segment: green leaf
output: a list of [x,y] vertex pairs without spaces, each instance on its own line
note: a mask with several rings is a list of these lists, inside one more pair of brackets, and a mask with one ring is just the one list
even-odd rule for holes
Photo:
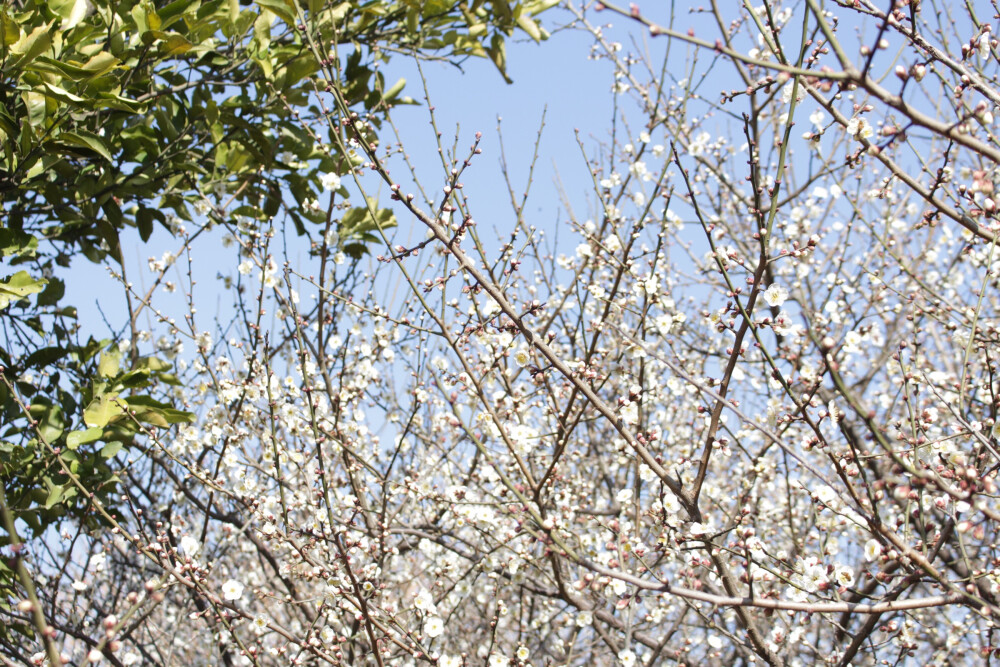
[[292,26],[296,25],[297,21],[295,17],[295,10],[291,0],[257,0],[257,4],[261,7],[269,10],[275,14],[284,21],[287,25]]
[[170,370],[173,366],[171,363],[156,357],[148,356],[140,358],[136,366],[138,368],[142,368],[147,369],[153,373],[157,373]]
[[34,351],[23,361],[24,368],[43,367],[51,365],[60,359],[71,353],[71,351],[63,347],[51,346],[40,348]]
[[[369,206],[352,208],[343,216],[340,227],[340,234],[350,237],[381,229],[383,230],[397,226],[395,215],[391,209],[378,209],[374,200],[369,198]],[[375,214],[373,218],[372,214],[373,210]]]
[[37,423],[35,428],[40,438],[49,443],[56,442],[61,436],[66,425],[60,405],[54,405],[47,397],[41,397],[29,407],[29,414]]
[[15,66],[23,67],[41,54],[50,49],[52,44],[51,35],[52,22],[39,26],[19,40],[10,47],[10,54],[20,57],[9,59],[3,68],[4,72],[11,71]]
[[177,19],[190,10],[194,10],[201,4],[199,0],[177,0],[159,9],[158,14],[162,21],[161,28],[166,28]]
[[42,83],[43,90],[39,91],[43,94],[65,103],[81,105],[88,101],[84,98],[69,92],[62,88],[47,82]]
[[156,210],[145,207],[141,207],[135,214],[135,221],[142,241],[148,241],[154,229],[154,220],[159,218],[161,222],[165,221],[163,214]]
[[103,434],[103,428],[97,427],[92,427],[82,431],[74,431],[68,434],[66,439],[67,447],[71,450],[76,450],[80,445],[99,440]]
[[112,421],[121,417],[124,413],[124,411],[117,401],[118,395],[114,393],[110,394],[104,394],[94,399],[84,411],[84,423],[89,427],[103,427]]
[[32,235],[13,229],[2,227],[0,230],[0,257],[19,257],[23,255],[32,256],[36,254],[38,246],[38,239]]
[[393,86],[384,92],[383,97],[385,100],[390,101],[394,100],[404,88],[406,84],[406,78],[400,78]]
[[97,106],[101,107],[134,113],[144,113],[148,105],[122,96],[117,94],[105,93],[98,95],[95,102]]
[[[50,509],[63,500],[64,487],[62,486],[51,485],[49,489],[44,505],[44,509]],[[51,484],[50,480],[46,479],[47,484]]]
[[494,34],[491,39],[490,46],[486,49],[489,56],[507,83],[512,83],[512,81],[506,73],[506,56],[505,43],[501,34]]
[[29,275],[27,271],[20,271],[14,275],[0,281],[0,310],[4,309],[13,301],[17,301],[31,294],[40,292],[48,282],[46,279],[35,280]]
[[543,39],[542,34],[538,26],[534,20],[525,14],[522,14],[516,19],[519,26],[536,42],[539,42]]
[[85,131],[80,130],[75,132],[63,132],[58,135],[58,142],[87,149],[99,155],[109,162],[112,162],[112,156],[103,139],[96,135]]
[[65,293],[65,285],[64,281],[58,278],[52,278],[46,287],[37,299],[38,306],[55,306],[63,297]]
[[[22,99],[28,111],[28,123],[33,127],[38,127],[42,126],[45,120],[47,108],[46,105],[46,99],[43,94],[33,91],[26,91],[22,93]],[[33,135],[29,132],[22,132],[22,154],[28,154],[30,151],[30,145],[25,147],[25,142],[30,142]]]
[[107,218],[103,218],[97,222],[97,231],[107,243],[112,257],[121,265],[122,259],[121,247],[118,230]]
[[101,51],[90,58],[81,68],[85,72],[92,78],[100,76],[110,71],[121,62],[119,59],[109,52],[105,51]]
[[117,346],[113,346],[103,352],[102,350],[98,366],[98,375],[103,378],[112,378],[119,374],[121,358],[121,353]]
[[14,19],[9,15],[5,7],[0,7],[0,44],[6,47],[16,43],[20,36],[18,25]]
[[108,443],[101,449],[100,454],[102,458],[110,458],[116,455],[123,447],[123,442],[115,440]]
[[165,427],[171,424],[193,422],[196,416],[192,413],[176,409],[147,396],[133,396],[126,399],[130,409],[135,411],[138,420],[158,426]]

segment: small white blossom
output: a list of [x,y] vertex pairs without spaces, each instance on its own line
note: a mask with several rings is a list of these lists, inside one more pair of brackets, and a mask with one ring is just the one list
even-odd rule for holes
[[854,573],[853,569],[846,566],[840,566],[835,571],[834,578],[838,585],[844,587],[849,587],[853,585],[855,581]]
[[435,616],[430,618],[425,622],[424,629],[424,633],[427,637],[434,638],[440,636],[444,630],[444,623],[439,617]]
[[201,548],[200,542],[191,536],[186,535],[180,539],[180,549],[185,555],[193,557],[197,555]]
[[780,307],[785,302],[789,295],[788,290],[780,285],[771,284],[764,293],[765,300],[770,307]]
[[341,185],[341,180],[339,175],[334,173],[323,173],[320,178],[321,184],[324,190],[331,191],[339,189]]
[[241,582],[231,579],[223,584],[222,591],[224,599],[232,601],[237,600],[241,598],[244,590],[244,586]]
[[848,123],[846,128],[847,134],[854,138],[863,139],[868,139],[874,135],[874,130],[870,124],[865,118],[859,117],[853,117]]

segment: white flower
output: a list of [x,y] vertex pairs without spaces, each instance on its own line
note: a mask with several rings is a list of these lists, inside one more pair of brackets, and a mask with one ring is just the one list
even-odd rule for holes
[[414,606],[418,609],[432,614],[436,612],[436,606],[430,593],[426,590],[422,589],[417,595],[414,600]]
[[868,139],[874,135],[874,130],[870,124],[866,119],[859,117],[853,117],[848,123],[846,128],[847,134],[855,138]]
[[517,650],[515,656],[522,662],[527,660],[530,655],[530,651],[524,646],[520,646]]
[[185,555],[193,557],[197,555],[201,548],[200,542],[191,536],[185,535],[180,542],[180,549]]
[[244,586],[241,582],[231,579],[223,584],[222,589],[224,600],[237,600],[242,597]]
[[881,555],[882,551],[881,544],[874,538],[867,541],[864,548],[865,556],[866,560],[870,562],[874,561]]
[[438,664],[442,667],[462,667],[462,661],[461,657],[457,656],[448,655],[444,655],[439,658]]
[[488,661],[488,667],[506,667],[509,663],[509,659],[499,654],[491,654]]
[[89,564],[89,569],[94,572],[99,572],[104,571],[106,565],[107,557],[105,552],[98,552],[92,557]]
[[627,424],[635,424],[639,421],[638,407],[638,403],[632,402],[622,408],[620,412],[621,419]]
[[619,652],[617,656],[620,663],[623,667],[631,667],[635,664],[636,660],[636,656],[634,652],[628,649],[626,649]]
[[526,348],[521,348],[515,352],[514,359],[518,366],[523,367],[527,365],[530,361],[530,354]]
[[783,336],[791,335],[796,330],[796,326],[791,320],[791,318],[787,312],[781,311],[773,323],[772,328],[776,334]]
[[267,631],[270,620],[266,614],[261,613],[255,616],[252,622],[252,626],[257,634],[262,634]]
[[444,630],[444,623],[439,617],[433,616],[426,620],[424,627],[424,633],[427,637],[434,638],[440,636]]
[[662,505],[665,512],[669,514],[677,514],[681,509],[681,505],[679,500],[672,492],[666,491],[662,500]]
[[694,536],[698,536],[703,535],[709,532],[709,526],[699,522],[695,522],[690,525],[689,530],[690,534]]
[[816,489],[813,495],[818,500],[825,505],[831,507],[835,507],[839,504],[837,492],[831,487],[827,485],[819,485]]
[[606,189],[610,189],[620,184],[621,183],[621,179],[620,175],[616,172],[612,171],[609,176],[603,179],[599,183],[600,187]]
[[339,175],[334,173],[323,173],[320,178],[321,183],[324,190],[331,191],[339,189],[341,184],[341,180]]
[[979,56],[983,59],[989,58],[991,52],[990,37],[990,33],[983,33],[980,37],[977,44]]
[[719,635],[713,634],[707,638],[707,642],[710,647],[716,650],[722,648],[723,644],[723,640]]
[[794,90],[797,103],[802,101],[804,98],[806,93],[805,86],[800,83],[795,89],[796,81],[788,81],[783,88],[781,94],[783,103],[787,104],[791,102],[793,91]]
[[853,353],[861,352],[860,343],[864,340],[861,334],[855,331],[850,331],[845,335],[844,344],[842,347],[843,352],[850,354]]
[[824,124],[826,120],[826,115],[821,109],[817,109],[811,113],[809,117],[809,120],[817,130],[822,129]]
[[771,284],[764,293],[765,300],[770,307],[780,307],[785,301],[788,298],[789,294],[787,289],[777,284]]
[[846,566],[839,566],[835,571],[834,578],[838,585],[844,587],[849,587],[854,584],[855,580],[853,569]]
[[582,611],[576,616],[575,623],[578,627],[585,627],[593,624],[593,615],[591,611]]
[[707,132],[700,132],[690,144],[688,150],[689,154],[693,156],[697,156],[704,153],[711,139],[711,135]]

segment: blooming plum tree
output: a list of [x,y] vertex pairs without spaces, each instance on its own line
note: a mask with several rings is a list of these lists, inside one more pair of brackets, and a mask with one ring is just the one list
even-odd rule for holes
[[[353,111],[338,84],[316,90],[323,112],[300,120],[302,129],[339,153],[360,156],[328,189],[325,227],[303,254],[288,247],[280,214],[256,226],[229,224],[236,312],[212,337],[168,320],[168,339],[198,341],[171,396],[198,419],[169,429],[138,423],[147,445],[120,460],[124,495],[104,534],[64,533],[33,548],[31,564],[44,589],[1,613],[26,625],[37,611],[68,659],[170,665],[211,660],[229,665],[782,665],[971,664],[996,657],[1000,585],[998,454],[998,213],[993,194],[1000,164],[993,116],[1000,99],[994,21],[971,4],[947,13],[933,1],[764,3],[712,4],[691,17],[602,4],[566,6],[567,26],[592,36],[594,67],[608,65],[615,110],[607,142],[585,147],[592,186],[589,216],[567,207],[565,229],[532,220],[505,166],[511,220],[495,240],[476,223],[477,193],[462,178],[483,166],[478,132],[463,151],[439,142],[442,174],[425,175],[400,145],[377,145],[369,117]],[[361,227],[385,246],[370,265],[345,260],[342,246]],[[426,235],[420,241],[383,223],[372,196],[380,184],[390,190],[396,219]],[[615,42],[623,26],[650,42]],[[322,80],[340,81],[318,52]],[[339,207],[345,194],[364,204]]]

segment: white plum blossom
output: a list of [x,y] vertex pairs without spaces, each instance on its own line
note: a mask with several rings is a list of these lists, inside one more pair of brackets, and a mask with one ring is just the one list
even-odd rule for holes
[[444,622],[438,616],[432,616],[425,621],[424,628],[424,634],[431,638],[435,638],[441,635],[444,631]]
[[865,557],[867,561],[871,562],[877,559],[882,554],[882,547],[879,541],[873,538],[865,542],[864,549]]
[[335,173],[325,173],[321,175],[320,180],[323,189],[327,191],[333,191],[339,189],[341,185],[341,179],[339,175]]
[[222,593],[225,600],[233,601],[238,600],[242,597],[244,589],[244,584],[234,579],[230,579],[225,582],[222,587]]
[[188,556],[194,557],[201,551],[201,544],[198,540],[188,535],[186,535],[181,538],[179,546],[182,553]]
[[848,135],[855,138],[864,139],[870,139],[874,134],[874,130],[869,122],[864,117],[854,116],[848,123],[846,129]]
[[781,99],[784,104],[788,104],[791,102],[794,91],[796,102],[800,102],[805,98],[806,92],[805,85],[801,82],[797,82],[794,80],[789,80],[783,87],[781,93]]
[[847,566],[843,565],[836,568],[833,576],[838,585],[844,587],[852,587],[855,581],[854,570]]
[[779,307],[785,302],[789,295],[788,290],[782,286],[777,284],[772,284],[764,291],[764,298],[767,304],[772,307]]

